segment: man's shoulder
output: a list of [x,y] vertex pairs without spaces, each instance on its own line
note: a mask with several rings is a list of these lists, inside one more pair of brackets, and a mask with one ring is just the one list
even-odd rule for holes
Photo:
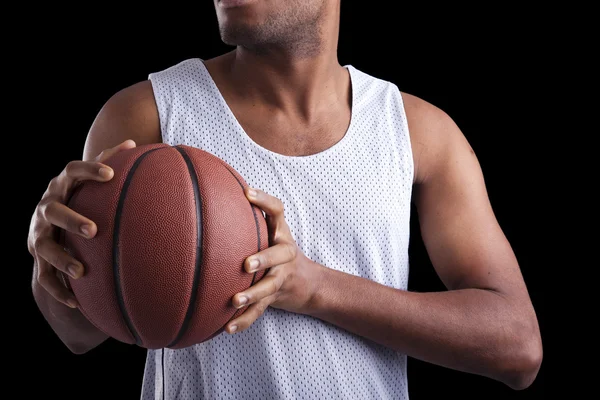
[[453,142],[465,140],[463,134],[453,119],[446,111],[435,105],[415,95],[401,91],[408,127],[414,157],[415,169],[415,181],[419,181],[423,179],[432,165],[446,152],[453,147]]
[[402,97],[407,118],[415,134],[432,134],[439,131],[440,128],[445,128],[454,123],[449,115],[439,107],[415,95],[400,90]]
[[132,139],[139,145],[161,142],[159,119],[152,89],[150,82],[146,80],[135,83],[116,92],[107,100],[98,113],[93,122],[87,137],[84,153],[84,157],[88,159],[95,157],[97,149],[104,149],[112,147],[128,139]]

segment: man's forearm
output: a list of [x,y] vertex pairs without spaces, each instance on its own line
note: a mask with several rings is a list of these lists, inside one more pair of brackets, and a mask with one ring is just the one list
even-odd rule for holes
[[468,289],[442,292],[422,293],[409,292],[385,286],[373,281],[321,266],[320,285],[308,314],[338,326],[348,331],[404,353],[415,358],[453,369],[485,376],[501,381],[515,389],[527,387],[537,374],[537,344],[528,339],[535,336],[527,319],[521,318],[509,301],[497,293],[481,289]]
[[106,340],[107,336],[91,324],[78,309],[72,309],[57,301],[43,288],[36,282],[37,267],[35,267],[32,282],[32,293],[37,306],[44,317],[56,334],[73,353],[80,354],[84,353],[95,347]]

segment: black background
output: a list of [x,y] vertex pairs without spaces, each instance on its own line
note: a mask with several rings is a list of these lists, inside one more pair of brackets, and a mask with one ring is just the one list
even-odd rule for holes
[[[139,398],[145,355],[145,350],[111,341],[85,355],[72,355],[56,338],[35,306],[30,289],[32,259],[27,251],[26,240],[31,214],[49,181],[69,160],[80,159],[86,134],[95,116],[106,100],[118,90],[146,78],[148,73],[163,69],[190,57],[210,58],[229,50],[220,40],[212,1],[190,8],[150,10],[128,14],[119,9],[79,10],[43,9],[21,29],[22,43],[14,65],[24,77],[18,96],[18,112],[11,116],[21,127],[9,138],[28,149],[28,159],[16,168],[18,188],[17,213],[10,216],[16,222],[9,249],[16,255],[17,275],[11,287],[19,293],[13,299],[19,306],[14,321],[20,328],[9,379],[25,379],[17,397],[57,397],[65,399],[109,398],[122,399]],[[538,236],[537,213],[540,194],[531,183],[531,174],[539,161],[533,146],[538,117],[532,105],[538,101],[535,90],[538,70],[534,67],[536,48],[543,36],[525,12],[514,13],[490,7],[483,9],[385,9],[383,3],[343,2],[339,50],[340,63],[353,65],[364,72],[394,82],[401,90],[418,96],[445,110],[460,126],[479,158],[496,215],[517,255],[545,337],[541,270],[533,241]],[[546,357],[538,378],[530,388],[517,392],[489,379],[434,366],[411,358],[408,365],[409,388],[412,399],[430,399],[442,394],[459,398],[482,398],[533,399],[542,397]],[[409,290],[427,291],[444,289],[432,268],[419,236],[417,216],[413,216]]]

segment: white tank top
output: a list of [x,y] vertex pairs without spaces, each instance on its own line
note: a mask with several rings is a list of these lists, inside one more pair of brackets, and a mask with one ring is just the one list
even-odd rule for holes
[[[345,136],[330,148],[311,156],[284,156],[261,147],[246,134],[224,100],[201,59],[190,59],[149,75],[157,103],[163,142],[172,145],[183,144],[200,148],[226,161],[242,175],[248,183],[282,200],[284,204],[286,220],[299,247],[307,257],[327,267],[365,278],[402,290],[407,289],[409,267],[408,256],[413,163],[409,134],[402,96],[395,85],[362,72],[350,65],[346,66],[351,78],[352,98],[351,122]],[[318,319],[273,308],[269,308],[248,330],[232,335],[224,333],[204,343],[179,350],[148,350],[141,399],[245,399],[408,399],[406,355],[380,345]]]

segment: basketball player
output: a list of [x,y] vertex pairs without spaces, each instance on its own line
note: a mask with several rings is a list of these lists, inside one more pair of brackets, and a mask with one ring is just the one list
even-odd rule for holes
[[[33,295],[47,321],[67,347],[79,355],[99,345],[107,338],[82,316],[73,295],[56,279],[56,269],[81,278],[86,267],[65,253],[52,237],[60,227],[92,239],[97,230],[94,222],[63,205],[75,183],[86,180],[109,181],[114,173],[102,163],[112,154],[132,146],[158,142],[195,146],[215,154],[236,169],[255,190],[247,190],[248,199],[264,210],[268,218],[271,247],[245,261],[247,272],[270,267],[267,278],[232,298],[233,305],[252,304],[244,314],[228,324],[226,332],[205,343],[178,350],[149,350],[142,387],[142,399],[238,399],[301,398],[406,399],[408,395],[406,368],[407,355],[450,368],[495,379],[516,390],[527,388],[537,376],[543,354],[537,319],[514,254],[493,213],[476,155],[451,117],[432,104],[399,90],[395,85],[338,62],[336,49],[340,16],[340,0],[214,0],[222,40],[237,49],[210,60],[190,59],[149,75],[149,79],[119,91],[107,101],[89,130],[82,160],[71,162],[50,184],[32,218],[28,244],[34,258]],[[417,207],[422,236],[432,263],[448,291],[432,293],[407,292],[410,203]]]

